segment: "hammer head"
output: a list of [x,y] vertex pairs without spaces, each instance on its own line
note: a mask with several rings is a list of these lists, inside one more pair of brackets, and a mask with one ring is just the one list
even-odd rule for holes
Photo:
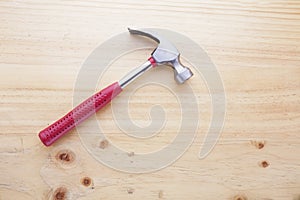
[[164,65],[166,64],[171,66],[174,70],[174,77],[177,82],[181,84],[183,83],[190,78],[193,74],[190,69],[182,65],[180,61],[180,54],[174,45],[169,41],[156,33],[146,29],[137,30],[128,28],[129,32],[132,34],[136,34],[140,35],[145,36],[152,39],[158,43],[158,47],[152,52],[152,56],[158,65]]

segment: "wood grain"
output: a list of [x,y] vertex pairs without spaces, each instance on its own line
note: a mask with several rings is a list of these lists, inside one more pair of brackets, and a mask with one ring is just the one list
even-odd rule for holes
[[[105,0],[75,1],[1,0],[0,5],[0,193],[0,199],[160,199],[269,199],[296,200],[300,199],[300,69],[300,2],[296,0],[275,0],[257,1],[237,0],[221,1],[171,0],[163,1]],[[146,174],[129,174],[116,171],[105,166],[95,160],[85,149],[74,131],[50,148],[45,148],[37,137],[37,133],[48,124],[68,111],[72,106],[73,87],[81,65],[90,52],[111,36],[125,31],[127,26],[166,28],[186,35],[204,48],[220,72],[226,92],[226,114],[225,125],[219,141],[209,156],[201,160],[197,157],[209,123],[211,112],[210,98],[204,82],[198,74],[190,82],[197,95],[201,121],[196,139],[186,153],[173,164],[163,170]],[[177,101],[166,91],[162,90],[159,97],[151,95],[157,86],[148,86],[139,91],[132,97],[129,105],[132,118],[143,126],[149,122],[149,109],[156,103],[161,101],[171,120],[169,131],[164,135],[135,143],[115,127],[110,108],[98,114],[97,118],[103,121],[103,131],[115,133],[108,136],[109,140],[130,151],[148,152],[170,143],[174,135],[169,133],[177,128],[176,123],[178,110],[172,110]],[[101,81],[104,84],[120,77],[134,66],[142,62],[150,51],[142,50],[128,55],[114,63]],[[110,143],[102,143],[102,149]]]

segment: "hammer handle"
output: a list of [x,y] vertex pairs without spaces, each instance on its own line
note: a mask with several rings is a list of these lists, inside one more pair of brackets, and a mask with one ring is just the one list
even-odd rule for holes
[[76,126],[92,115],[99,110],[109,103],[113,98],[119,94],[122,90],[122,89],[117,81],[109,86],[98,92],[84,101],[69,112],[67,114],[44,129],[39,133],[39,137],[41,141],[42,141],[44,145],[49,146],[68,132]]

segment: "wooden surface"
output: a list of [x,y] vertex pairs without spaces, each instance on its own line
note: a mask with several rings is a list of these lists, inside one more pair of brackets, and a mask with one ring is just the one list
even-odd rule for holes
[[[300,47],[300,0],[286,1],[281,0],[251,1],[242,0],[214,1],[179,0],[155,1],[111,0],[74,1],[0,0],[0,7],[0,199],[124,199],[267,199],[300,200],[300,194]],[[115,171],[97,162],[83,147],[75,131],[50,148],[45,148],[37,138],[37,134],[43,127],[68,111],[72,105],[73,86],[80,66],[92,50],[113,35],[125,31],[126,27],[131,25],[138,27],[153,27],[170,29],[188,36],[204,48],[220,72],[226,92],[227,106],[225,124],[220,140],[209,156],[201,160],[198,156],[211,115],[209,94],[200,76],[195,76],[190,82],[197,94],[201,120],[195,141],[185,154],[169,167],[153,173],[135,175]],[[160,100],[169,96],[171,100],[163,105],[167,111],[171,109],[172,97],[168,92],[159,92],[162,96],[149,99],[143,96],[151,96],[152,86],[137,93],[130,102],[132,118],[139,120],[142,125],[149,122],[148,113],[151,106]],[[144,140],[135,144],[120,132],[107,136],[112,142],[122,145],[125,149],[136,148],[137,152],[147,152],[169,143],[170,136],[157,140]],[[109,82],[143,61],[149,50],[141,50],[128,55],[125,67],[120,59],[109,68],[126,67],[113,77],[107,76],[103,79],[103,83]],[[114,127],[110,109],[97,114],[98,120],[105,120],[105,130]],[[170,114],[171,120],[178,120],[175,115]],[[105,148],[107,144],[103,143],[101,147]],[[148,100],[146,104],[138,103]]]

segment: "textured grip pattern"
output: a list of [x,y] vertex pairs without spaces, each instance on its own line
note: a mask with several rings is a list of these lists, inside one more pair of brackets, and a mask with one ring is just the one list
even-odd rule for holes
[[60,119],[55,122],[43,130],[39,133],[39,137],[44,144],[44,145],[49,146],[76,126],[102,108],[107,104],[117,95],[122,91],[122,89],[117,82],[116,82],[90,97]]

